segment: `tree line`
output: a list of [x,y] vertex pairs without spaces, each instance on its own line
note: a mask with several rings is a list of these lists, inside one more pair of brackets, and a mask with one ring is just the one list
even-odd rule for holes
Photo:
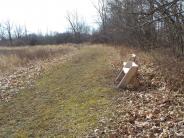
[[77,13],[75,14],[71,13],[66,16],[67,20],[70,24],[71,27],[68,30],[68,31],[62,33],[56,32],[52,32],[44,34],[40,33],[30,33],[26,27],[27,26],[16,25],[9,21],[9,20],[3,23],[0,23],[0,46],[17,46],[32,45],[30,46],[37,45],[43,45],[54,44],[73,43],[78,43],[89,42],[90,40],[91,35],[90,34],[90,28],[86,23],[86,22],[80,19]]
[[8,21],[3,24],[0,24],[0,45],[26,45],[49,44],[74,43],[90,42],[97,43],[110,43],[121,44],[127,43],[133,46],[140,47],[147,50],[159,47],[167,47],[173,50],[173,52],[179,55],[184,54],[184,0],[98,0],[98,3],[93,5],[97,12],[98,16],[96,22],[99,26],[97,30],[92,32],[90,26],[75,12],[68,13],[66,16],[66,20],[67,20],[70,27],[68,32],[60,33],[52,33],[44,35],[40,34],[28,33],[27,28],[23,26],[16,26],[12,24]]
[[141,47],[145,49],[152,49],[158,47],[168,47],[172,49],[174,53],[179,54],[179,55],[184,54],[184,0],[99,0],[97,5],[95,7],[99,14],[100,29],[99,30],[98,35],[101,34],[101,38],[106,42],[121,43],[127,43],[132,45]]

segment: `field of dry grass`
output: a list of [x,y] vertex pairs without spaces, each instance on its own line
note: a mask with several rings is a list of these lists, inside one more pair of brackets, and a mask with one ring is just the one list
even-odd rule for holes
[[0,73],[3,73],[11,71],[17,68],[18,67],[22,67],[27,65],[30,63],[32,63],[40,61],[49,59],[55,57],[64,55],[73,51],[74,51],[75,48],[73,46],[65,45],[56,46],[54,45],[43,46],[25,47],[10,47],[12,48],[6,47],[0,47]]
[[83,137],[87,135],[89,131],[93,129],[103,117],[106,117],[111,115],[110,109],[113,96],[117,94],[115,89],[113,89],[113,77],[112,66],[109,64],[112,57],[114,59],[119,57],[113,47],[103,47],[99,45],[97,46],[91,46],[81,47],[76,55],[74,55],[72,59],[64,63],[58,61],[56,65],[50,67],[48,70],[41,74],[40,78],[35,80],[35,85],[30,88],[25,88],[19,93],[7,102],[0,102],[0,137]]
[[[10,70],[31,64],[42,62],[42,64],[48,64],[49,68],[48,70],[41,69],[41,73],[40,78],[33,78],[34,82],[32,87],[23,87],[19,93],[11,97],[9,93],[1,96],[4,102],[0,102],[0,136],[36,137],[37,136],[58,136],[79,137],[87,135],[89,137],[157,137],[161,138],[172,137],[180,137],[184,136],[183,130],[184,126],[184,84],[184,61],[182,57],[178,58],[165,49],[157,49],[147,52],[140,49],[132,48],[125,46],[116,47],[101,45],[87,45],[77,48],[74,46],[50,46],[44,47],[38,46],[31,48],[27,47],[23,48],[1,48],[1,56],[4,57],[4,70],[1,62],[1,69],[3,73],[9,71],[8,67],[11,66]],[[139,66],[138,76],[139,84],[138,88],[128,89],[115,89],[114,80],[122,66],[123,61],[127,61],[128,55],[134,52],[137,56],[136,62]],[[63,63],[59,58],[75,51],[78,51],[72,56],[71,60],[67,60]],[[17,79],[13,76],[9,80],[5,79],[4,84],[0,82],[0,86],[4,86],[7,82],[11,84],[17,84]],[[3,88],[0,94],[6,93],[9,89]],[[29,76],[31,72],[28,72],[22,76]],[[14,88],[11,93],[15,93]],[[10,96],[10,100],[5,99]],[[38,72],[37,69],[32,72]]]

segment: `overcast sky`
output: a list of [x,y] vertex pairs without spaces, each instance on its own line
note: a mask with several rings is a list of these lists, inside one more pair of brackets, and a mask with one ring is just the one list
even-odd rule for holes
[[77,11],[79,15],[83,17],[87,22],[89,24],[93,26],[95,25],[96,13],[96,11],[92,3],[96,3],[97,0],[0,0],[0,22],[5,22],[3,21],[9,20],[15,24],[17,24],[26,25],[28,30],[32,32],[36,32],[43,31],[41,32],[51,31],[64,32],[68,26],[68,21],[67,23],[66,16],[67,12]]

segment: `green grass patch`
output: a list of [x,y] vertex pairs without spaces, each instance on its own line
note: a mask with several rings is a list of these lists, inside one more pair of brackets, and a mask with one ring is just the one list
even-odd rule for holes
[[0,137],[42,137],[47,136],[51,137],[53,136],[66,137],[83,136],[87,134],[90,129],[94,128],[97,124],[99,119],[104,116],[108,116],[110,114],[107,111],[110,107],[112,101],[112,97],[116,95],[116,91],[108,84],[112,84],[112,72],[111,67],[108,63],[109,59],[109,52],[111,48],[99,47],[89,47],[85,48],[81,48],[79,54],[74,57],[74,59],[63,64],[61,64],[49,69],[48,71],[44,73],[40,79],[36,81],[36,86],[31,89],[26,89],[16,96],[12,101],[8,103],[4,103],[0,105]]

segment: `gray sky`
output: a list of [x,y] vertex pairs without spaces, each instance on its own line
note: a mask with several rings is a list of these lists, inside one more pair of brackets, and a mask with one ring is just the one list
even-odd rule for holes
[[92,3],[96,3],[98,1],[96,0],[0,0],[0,22],[4,22],[7,20],[9,20],[15,24],[26,25],[29,31],[32,32],[36,32],[43,31],[41,32],[52,31],[56,31],[61,32],[65,31],[68,26],[68,21],[67,23],[66,16],[67,12],[77,11],[79,15],[83,17],[89,25],[94,26],[95,26],[96,12],[95,8],[94,8]]

